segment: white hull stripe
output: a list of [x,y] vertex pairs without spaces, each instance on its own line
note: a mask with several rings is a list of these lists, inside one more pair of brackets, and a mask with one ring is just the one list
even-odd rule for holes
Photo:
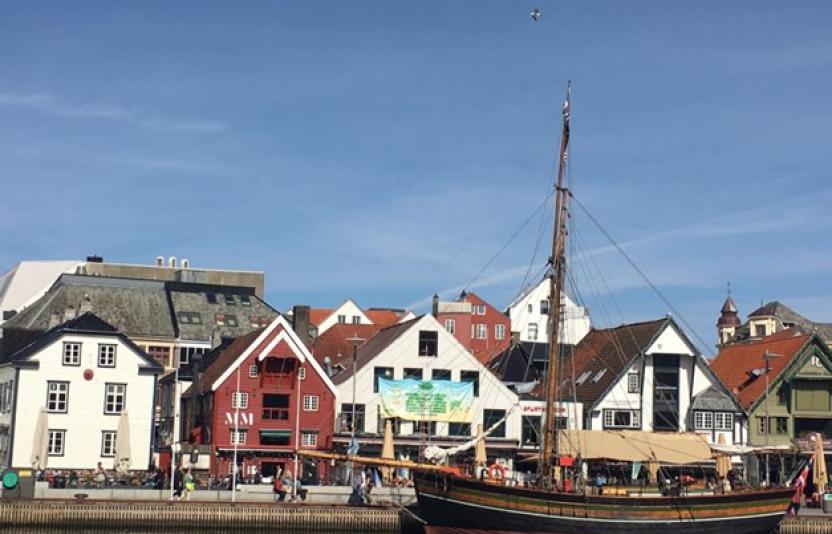
[[786,511],[761,514],[697,519],[691,519],[679,518],[678,520],[668,519],[654,520],[656,519],[618,519],[588,518],[532,512],[502,508],[466,502],[453,499],[440,497],[425,493],[420,492],[417,497],[426,497],[442,501],[446,501],[465,506],[491,510],[506,513],[572,521],[618,523],[628,523],[637,524],[652,523],[656,524],[677,523],[691,523],[729,521],[735,521],[785,515]]

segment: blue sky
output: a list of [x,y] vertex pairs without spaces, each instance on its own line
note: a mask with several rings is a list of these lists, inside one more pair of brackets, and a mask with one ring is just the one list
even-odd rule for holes
[[[0,7],[0,178],[4,199],[0,213],[0,271],[23,259],[66,259],[97,253],[112,261],[149,263],[156,255],[188,257],[194,266],[265,270],[268,300],[282,310],[298,302],[330,307],[351,296],[364,306],[411,306],[440,290],[446,297],[464,287],[540,204],[552,182],[560,124],[560,104],[567,79],[574,81],[572,171],[575,194],[619,241],[708,344],[715,340],[714,323],[729,279],[743,314],[765,300],[779,299],[813,319],[831,321],[832,137],[832,5],[827,2],[626,2],[547,1],[385,2],[99,2],[3,2]],[[668,312],[576,210],[577,283],[598,324],[648,319]],[[539,272],[549,237],[531,262],[541,221],[538,213],[472,287],[500,307],[519,291],[529,265]],[[585,274],[595,267],[605,275],[603,283]],[[537,24],[528,15],[536,6],[544,12]]]

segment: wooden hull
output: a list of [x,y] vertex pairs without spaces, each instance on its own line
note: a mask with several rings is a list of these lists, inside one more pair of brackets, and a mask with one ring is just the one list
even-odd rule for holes
[[641,533],[668,533],[668,529],[689,533],[740,534],[767,534],[773,531],[785,513],[793,490],[787,488],[735,494],[679,497],[647,497],[591,496],[547,492],[496,485],[444,474],[417,472],[415,480],[420,513],[436,533],[473,533],[479,531],[510,533],[566,534],[592,532]]

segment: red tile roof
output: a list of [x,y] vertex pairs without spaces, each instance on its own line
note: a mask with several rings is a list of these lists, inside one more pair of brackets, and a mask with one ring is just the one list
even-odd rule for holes
[[397,323],[405,314],[390,310],[369,309],[364,311],[368,318],[376,325],[383,327],[390,326]]
[[335,324],[318,337],[312,349],[313,354],[317,362],[323,367],[325,358],[329,357],[332,366],[341,363],[346,366],[351,361],[353,346],[349,338],[357,337],[364,340],[362,344],[377,334],[383,328],[378,325],[354,324]]
[[334,309],[320,308],[311,308],[309,314],[309,319],[311,324],[318,326],[328,317],[335,311]]
[[764,368],[763,354],[768,351],[780,356],[769,360],[771,384],[775,382],[777,378],[799,353],[801,349],[811,337],[792,328],[758,340],[723,347],[709,367],[736,396],[745,409],[750,408],[765,392],[765,375],[753,376],[753,370]]

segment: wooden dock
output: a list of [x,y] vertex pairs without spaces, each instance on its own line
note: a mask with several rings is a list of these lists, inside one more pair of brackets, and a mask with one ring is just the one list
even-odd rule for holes
[[194,532],[267,531],[271,533],[371,533],[410,534],[422,531],[419,521],[400,508],[375,506],[355,507],[293,504],[174,502],[143,501],[139,502],[109,501],[21,500],[0,502],[0,532],[12,526],[19,531],[58,528],[65,532],[77,529],[87,531],[127,532],[139,530],[143,532],[190,531]]

